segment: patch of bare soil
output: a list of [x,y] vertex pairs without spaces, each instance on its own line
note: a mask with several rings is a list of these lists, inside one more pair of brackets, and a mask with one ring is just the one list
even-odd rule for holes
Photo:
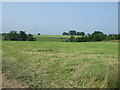
[[4,74],[2,74],[2,88],[27,88],[28,86],[16,80],[8,80],[6,75]]

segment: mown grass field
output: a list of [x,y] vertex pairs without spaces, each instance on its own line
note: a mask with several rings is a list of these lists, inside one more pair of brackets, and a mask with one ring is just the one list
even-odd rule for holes
[[2,68],[3,74],[5,74],[8,80],[16,80],[17,82],[22,84],[27,87],[32,87],[32,88],[36,87],[43,88],[51,88],[49,87],[56,88],[107,88],[113,88],[118,87],[118,43],[116,42],[58,42],[54,41],[50,42],[46,41],[3,41],[2,44]]

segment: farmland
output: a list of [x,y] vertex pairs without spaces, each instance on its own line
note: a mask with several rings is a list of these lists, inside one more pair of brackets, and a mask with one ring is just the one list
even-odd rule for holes
[[[53,88],[98,88],[113,88],[118,87],[118,43],[116,42],[62,42],[63,39],[58,39],[59,37],[61,38],[61,36],[57,37],[57,36],[46,36],[39,35],[41,36],[34,36],[39,40],[35,41],[3,41],[2,44],[2,69],[3,73],[7,78],[7,80],[12,81],[10,82],[15,81],[20,84],[21,84],[21,87],[26,87],[36,88],[34,87],[43,88],[48,88],[52,87]],[[11,87],[15,87],[15,83],[13,86],[8,86]],[[68,36],[64,36],[64,38],[68,38]]]

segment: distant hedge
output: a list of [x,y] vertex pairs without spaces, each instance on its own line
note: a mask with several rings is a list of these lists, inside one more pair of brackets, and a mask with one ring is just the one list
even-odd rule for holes
[[97,41],[110,40],[120,40],[120,34],[111,34],[107,35],[100,31],[95,31],[94,33],[82,36],[83,37],[74,37],[73,35],[67,40],[65,41],[68,42],[84,42]]
[[35,41],[35,39],[32,34],[26,34],[25,31],[19,31],[19,33],[16,32],[18,31],[9,31],[11,32],[2,34],[3,38],[3,40],[7,40],[16,41]]
[[77,32],[74,30],[70,30],[69,33],[65,32],[63,32],[63,35],[77,35],[84,36],[86,34],[83,32]]

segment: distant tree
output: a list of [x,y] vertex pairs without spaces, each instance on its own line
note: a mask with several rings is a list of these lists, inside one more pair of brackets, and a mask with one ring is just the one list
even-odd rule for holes
[[39,35],[40,35],[40,33],[36,34]]
[[102,32],[98,31],[94,31],[96,32],[92,33],[91,38],[90,37],[91,41],[101,41],[105,39],[106,37],[106,35]]
[[17,31],[9,31],[11,32],[7,34],[5,38],[7,39],[5,40],[11,40],[16,41],[18,37]]
[[117,40],[119,37],[119,35],[115,34],[109,34],[106,38],[105,40]]
[[78,37],[76,38],[76,42],[87,42],[88,41],[88,37],[86,36],[81,36],[83,37]]
[[22,41],[26,41],[27,39],[28,38],[26,33],[24,32],[26,31],[19,31],[19,37],[20,35],[19,40]]
[[83,36],[81,37],[76,37],[76,38],[73,36],[70,37],[69,41],[72,42],[84,42],[97,41],[110,40],[120,40],[120,34],[109,34],[109,35],[102,33],[104,32],[98,31],[93,32],[95,33],[89,34],[89,32],[86,36],[84,32],[83,33],[82,35],[81,32],[77,32],[77,36],[79,34]]
[[74,30],[70,30],[69,33],[69,35],[76,35],[76,31]]
[[71,36],[70,38],[70,42],[75,42],[76,41],[74,36]]
[[88,38],[88,42],[91,41],[91,37],[90,39],[91,36],[88,32],[87,36]]
[[66,32],[63,32],[63,35],[70,35]]
[[120,34],[118,34],[118,40],[120,40]]
[[89,41],[89,37],[88,36],[84,36],[84,42],[88,42]]
[[6,35],[8,33],[2,33],[2,36]]
[[81,37],[80,39],[80,37],[76,37],[75,41],[78,42],[80,42]]
[[18,34],[17,31],[10,31],[10,32],[5,34],[3,37],[4,37],[3,40],[7,40],[18,41],[25,41],[29,40],[30,41],[34,41],[36,39],[32,37],[34,36],[30,34],[27,35],[25,32],[26,31],[20,31]]
[[80,32],[77,32],[76,35],[80,35]]
[[80,32],[80,35],[84,36],[86,34],[84,32]]
[[28,36],[27,40],[30,41],[35,41],[35,39],[32,34],[28,34]]
[[76,35],[79,35],[84,36],[86,34],[83,32],[77,32]]
[[107,40],[113,40],[113,39],[111,35],[109,35],[104,39]]
[[112,34],[113,39],[116,40],[118,39],[118,35],[116,34]]

